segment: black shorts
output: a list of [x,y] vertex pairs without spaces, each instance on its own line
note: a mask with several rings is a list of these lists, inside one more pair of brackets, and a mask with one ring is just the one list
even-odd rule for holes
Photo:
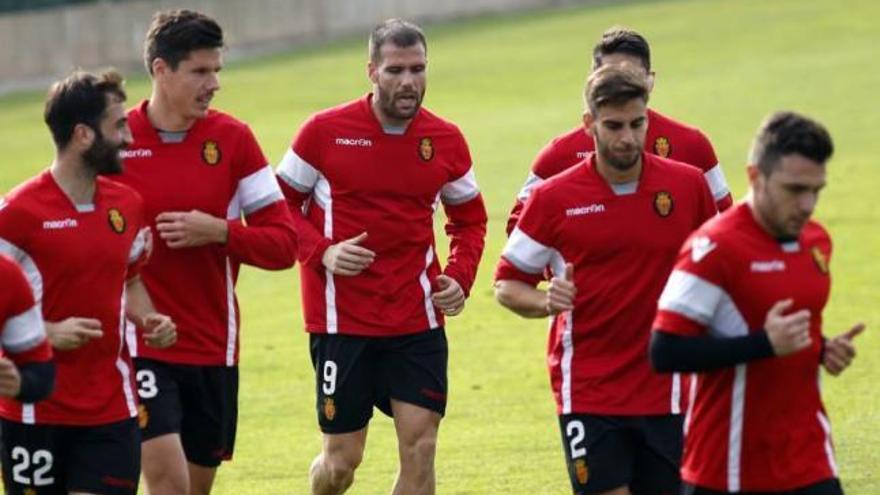
[[682,450],[682,415],[642,416],[607,416],[584,414],[568,414],[559,417],[566,462],[573,491],[577,495],[600,493],[627,485],[633,495],[664,495],[680,493],[679,469]]
[[[736,492],[729,495],[843,495],[843,491],[838,478],[833,478],[793,490],[776,492]],[[727,495],[731,492],[717,491],[684,483],[680,494],[685,495]]]
[[0,419],[0,437],[2,441],[0,459],[7,495],[37,494],[64,495],[70,492],[99,493],[103,495],[136,495],[140,473],[140,432],[134,418],[123,421],[94,426],[29,425]]
[[312,362],[316,370],[317,414],[321,430],[325,433],[346,433],[360,430],[369,423],[374,405],[387,415],[392,416],[390,398],[413,404],[444,415],[446,406],[448,349],[444,328],[437,328],[419,333],[392,337],[368,337],[333,334],[310,334],[310,343]]
[[175,433],[179,434],[187,460],[194,464],[206,467],[216,467],[224,460],[232,459],[237,427],[237,404],[239,376],[237,367],[180,365],[136,357],[135,362],[139,399],[139,421],[144,441],[163,435]]

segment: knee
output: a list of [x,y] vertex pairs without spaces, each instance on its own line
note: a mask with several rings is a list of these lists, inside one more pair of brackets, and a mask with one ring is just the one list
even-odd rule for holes
[[415,438],[403,445],[401,449],[408,461],[419,464],[428,464],[432,463],[435,455],[437,442],[436,436],[430,435],[426,435]]
[[337,485],[344,484],[353,477],[355,471],[361,463],[363,458],[363,452],[360,451],[346,452],[337,451],[332,453],[324,453],[321,457],[321,464],[326,476],[330,479],[332,484]]

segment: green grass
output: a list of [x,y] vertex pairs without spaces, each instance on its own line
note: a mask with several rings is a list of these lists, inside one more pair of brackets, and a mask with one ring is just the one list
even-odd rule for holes
[[[546,322],[521,320],[498,307],[492,298],[491,273],[504,242],[503,225],[509,207],[537,150],[551,137],[579,122],[581,86],[589,66],[589,48],[605,28],[617,23],[640,29],[652,43],[658,79],[651,106],[703,128],[713,141],[736,196],[745,191],[743,163],[749,142],[761,118],[772,110],[791,107],[826,122],[838,146],[818,215],[835,237],[833,297],[825,314],[826,333],[834,334],[861,319],[870,329],[858,342],[861,357],[842,378],[824,380],[825,397],[834,428],[840,474],[850,495],[880,494],[880,401],[877,390],[880,312],[875,287],[880,278],[877,192],[880,176],[875,168],[879,72],[876,67],[880,6],[868,0],[829,2],[822,0],[692,2],[606,2],[583,7],[428,27],[431,65],[427,106],[458,123],[469,139],[490,214],[489,236],[483,264],[465,315],[450,321],[450,406],[441,430],[437,467],[438,494],[564,494],[568,491],[559,436],[544,363]],[[307,468],[321,446],[313,406],[313,382],[300,312],[296,271],[277,274],[245,269],[238,287],[244,321],[240,426],[236,461],[220,469],[216,494],[307,494]],[[272,162],[279,160],[301,122],[313,111],[357,97],[369,89],[365,73],[365,40],[358,38],[303,51],[228,66],[216,105],[250,122]],[[41,120],[42,92],[0,98],[0,147],[3,151],[0,192],[47,166],[53,149]],[[391,422],[379,414],[372,423],[365,460],[350,494],[388,493],[396,472],[396,450]],[[139,75],[129,86],[132,101],[145,97],[149,88]]]

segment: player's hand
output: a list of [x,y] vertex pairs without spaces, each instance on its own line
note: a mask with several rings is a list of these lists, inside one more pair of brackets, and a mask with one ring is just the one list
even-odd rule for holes
[[84,345],[92,339],[102,338],[103,334],[100,320],[89,318],[71,317],[59,322],[46,322],[47,337],[51,345],[56,349],[65,351],[76,349]]
[[826,342],[822,359],[822,364],[829,373],[835,376],[839,375],[843,371],[850,365],[856,354],[856,350],[853,342],[854,338],[863,332],[866,327],[864,323],[858,323],[848,331],[831,339]]
[[768,312],[765,321],[764,326],[774,352],[775,356],[785,356],[799,351],[811,345],[812,341],[810,334],[810,310],[803,309],[787,315],[782,314],[794,304],[792,299],[778,300]]
[[431,296],[433,304],[439,308],[445,315],[452,316],[460,314],[464,307],[466,298],[463,290],[458,282],[451,277],[441,274],[436,279],[436,285],[439,290],[432,292]]
[[145,330],[143,337],[146,345],[156,348],[166,348],[174,344],[177,339],[176,326],[170,317],[166,315],[158,313],[150,313],[143,317],[142,326]]
[[164,212],[159,214],[156,219],[159,236],[169,248],[175,249],[201,246],[218,243],[225,244],[228,239],[228,226],[226,220],[219,218],[197,210],[186,212]]
[[326,249],[322,257],[322,264],[333,273],[337,275],[350,276],[354,276],[359,274],[369,266],[375,260],[375,252],[372,251],[360,245],[367,237],[367,232],[363,232],[357,236],[332,245]]
[[14,398],[17,397],[21,389],[21,377],[17,368],[13,362],[6,358],[0,358],[0,397]]
[[567,263],[562,277],[555,276],[551,278],[548,288],[547,295],[546,309],[549,315],[554,315],[574,309],[574,301],[577,291],[573,278],[573,264]]

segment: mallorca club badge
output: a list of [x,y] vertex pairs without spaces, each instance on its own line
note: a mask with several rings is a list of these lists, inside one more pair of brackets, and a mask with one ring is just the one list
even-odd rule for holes
[[668,158],[671,153],[671,144],[668,138],[661,136],[656,138],[653,147],[654,153],[659,156],[664,158]]
[[328,421],[332,421],[335,417],[336,413],[336,407],[333,399],[329,397],[325,397],[323,401],[323,412],[325,417]]
[[112,230],[118,234],[122,234],[126,229],[126,221],[121,212],[116,208],[112,208],[108,210],[108,222]]
[[139,404],[137,408],[137,417],[139,426],[141,429],[145,429],[149,422],[149,413],[144,404]]
[[674,208],[674,203],[671,194],[665,191],[660,191],[655,194],[654,199],[653,206],[657,214],[662,217],[668,217],[672,212]]
[[584,458],[580,458],[575,460],[574,465],[575,477],[577,481],[581,485],[586,485],[589,477],[589,472]]
[[429,137],[425,137],[420,140],[419,145],[419,155],[423,161],[430,161],[434,157],[435,151],[433,145],[432,139]]
[[203,161],[208,165],[215,166],[221,161],[222,155],[220,148],[216,141],[208,140],[203,143],[201,155]]
[[818,246],[811,247],[811,253],[814,261],[817,267],[822,274],[828,274],[829,272],[828,260],[826,255],[822,252]]

